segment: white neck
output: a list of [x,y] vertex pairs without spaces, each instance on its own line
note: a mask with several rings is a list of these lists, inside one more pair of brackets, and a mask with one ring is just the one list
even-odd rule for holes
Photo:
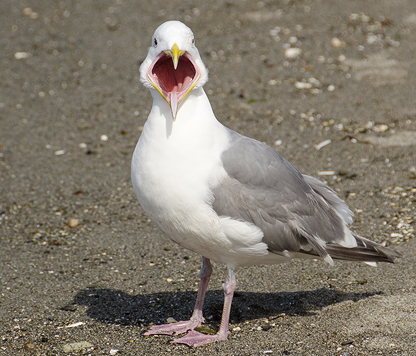
[[163,128],[167,139],[171,136],[176,134],[189,132],[195,134],[207,128],[212,125],[216,126],[221,125],[216,119],[207,96],[202,87],[191,91],[179,106],[177,116],[175,122],[173,119],[170,106],[156,90],[150,90],[153,97],[153,106],[147,121],[146,126],[150,126],[151,130],[157,129],[159,131]]

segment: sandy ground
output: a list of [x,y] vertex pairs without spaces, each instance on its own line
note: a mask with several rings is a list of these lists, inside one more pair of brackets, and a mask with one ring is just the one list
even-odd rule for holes
[[[416,203],[416,56],[416,2],[408,0],[350,1],[197,1],[45,1],[12,0],[0,2],[0,316],[0,355],[67,355],[72,343],[83,343],[71,354],[100,355],[416,355],[415,209]],[[145,337],[141,334],[152,323],[160,323],[171,317],[180,320],[190,316],[196,294],[200,257],[178,247],[162,235],[142,211],[131,187],[130,159],[151,105],[151,96],[139,83],[138,65],[145,56],[155,27],[169,19],[182,20],[195,31],[196,43],[211,74],[206,89],[217,117],[229,127],[273,146],[304,173],[320,177],[335,189],[356,214],[353,230],[378,242],[385,242],[405,255],[398,263],[374,267],[339,261],[334,268],[319,261],[296,261],[283,265],[242,269],[237,272],[238,292],[233,302],[229,340],[195,349],[169,343],[172,337]],[[204,311],[212,328],[218,327],[222,305],[221,284],[225,277],[225,267],[216,265]]]

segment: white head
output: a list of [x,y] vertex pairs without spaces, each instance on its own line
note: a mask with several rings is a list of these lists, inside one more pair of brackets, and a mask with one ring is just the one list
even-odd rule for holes
[[175,120],[179,105],[186,97],[191,90],[202,87],[208,81],[208,71],[202,61],[198,50],[195,46],[195,40],[192,31],[185,25],[178,21],[168,21],[159,26],[154,33],[152,40],[152,46],[149,50],[148,55],[140,67],[141,81],[148,89],[156,89],[163,98],[167,101],[171,108],[173,119]]

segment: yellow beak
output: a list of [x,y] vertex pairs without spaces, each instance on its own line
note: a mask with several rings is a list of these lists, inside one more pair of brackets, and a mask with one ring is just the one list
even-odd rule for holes
[[185,52],[186,51],[181,51],[176,43],[175,43],[170,50],[165,51],[166,54],[171,56],[173,61],[174,69],[176,70],[178,65],[179,59],[179,57],[183,55]]

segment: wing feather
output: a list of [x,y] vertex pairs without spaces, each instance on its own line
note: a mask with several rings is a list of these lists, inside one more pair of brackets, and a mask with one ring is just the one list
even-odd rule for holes
[[267,244],[270,252],[280,254],[290,252],[303,252],[309,254],[317,254],[332,264],[332,258],[368,261],[387,260],[391,263],[392,257],[398,257],[396,252],[351,233],[346,224],[352,223],[351,212],[343,201],[337,197],[334,191],[315,178],[303,175],[273,149],[265,144],[230,130],[230,145],[222,154],[223,166],[228,176],[213,189],[214,197],[213,208],[219,216],[223,216],[252,223],[263,231],[263,242]]

